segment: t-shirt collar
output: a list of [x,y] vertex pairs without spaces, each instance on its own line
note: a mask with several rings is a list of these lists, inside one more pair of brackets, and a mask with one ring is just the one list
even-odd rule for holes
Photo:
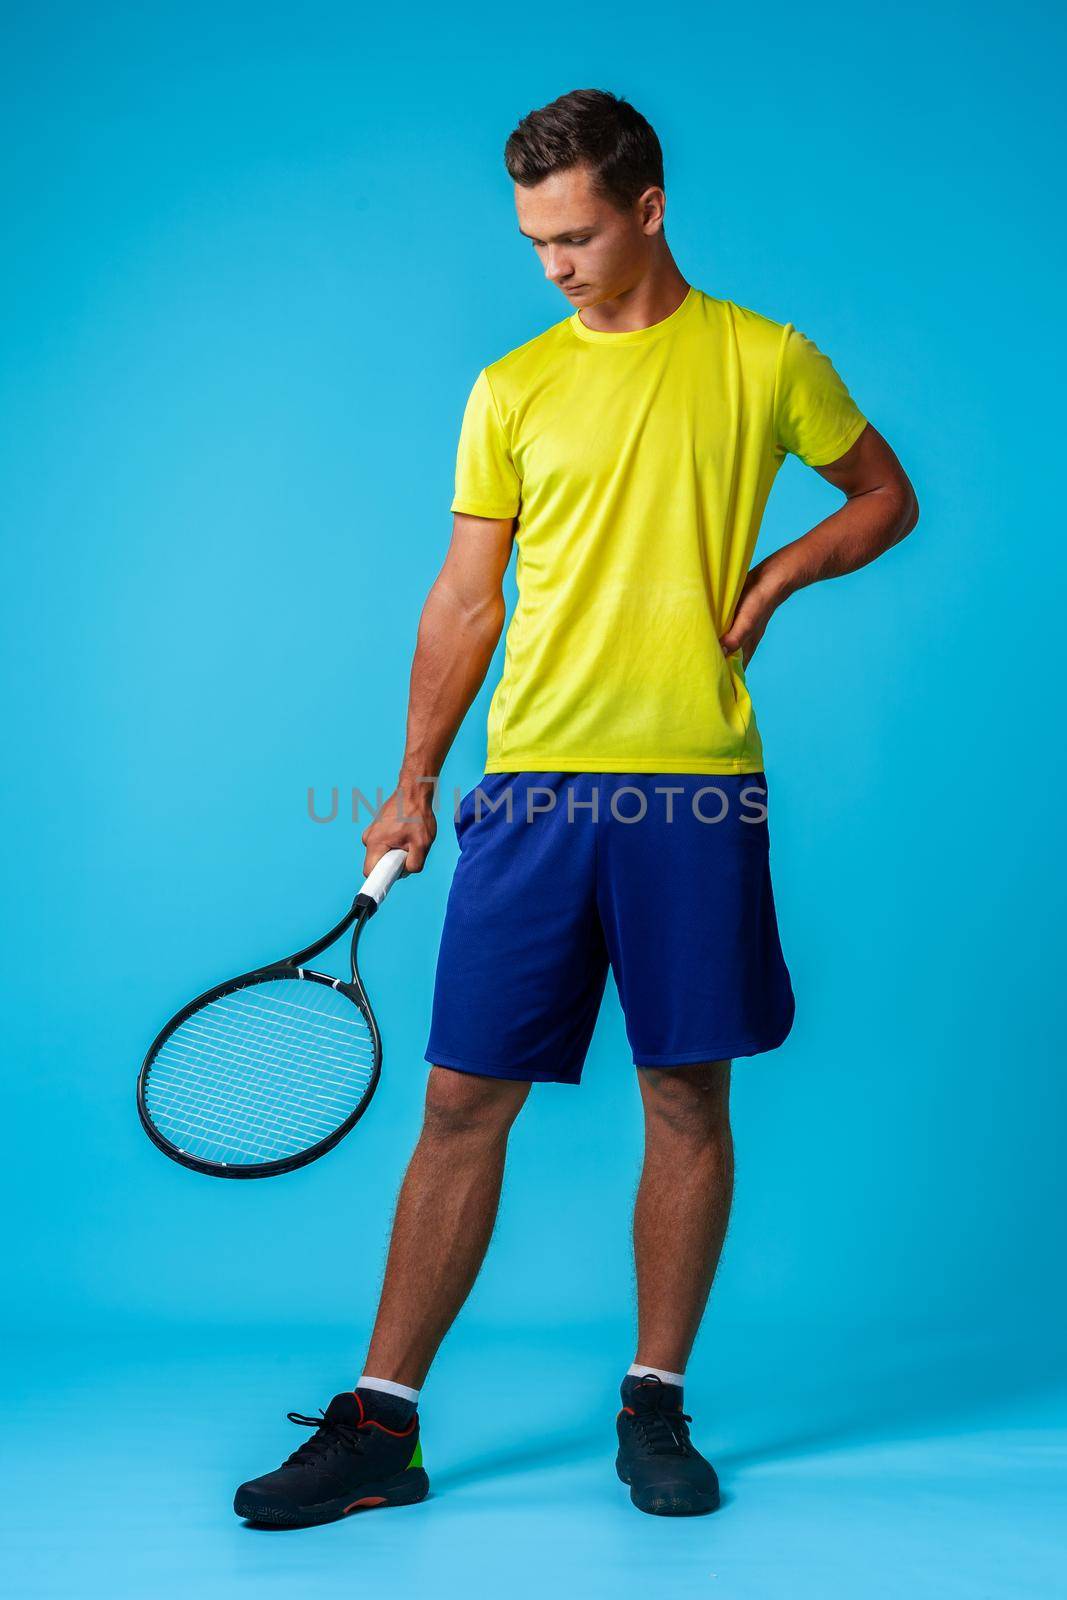
[[577,336],[587,342],[620,346],[647,342],[670,332],[692,307],[699,293],[691,284],[683,300],[676,309],[665,318],[647,327],[617,332],[609,332],[589,328],[581,321],[580,310],[573,313],[569,320],[572,329]]

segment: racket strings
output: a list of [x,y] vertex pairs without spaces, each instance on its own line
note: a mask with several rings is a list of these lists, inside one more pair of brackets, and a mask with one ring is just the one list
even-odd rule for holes
[[[210,1018],[207,1025],[196,1021],[196,1017],[188,1019],[182,1041],[182,1049],[191,1052],[211,1053],[221,1064],[231,1063],[238,1069],[244,1065],[250,1049],[257,1049],[264,1059],[288,1060],[290,1053],[284,1040],[278,1038],[277,1017],[265,1022],[253,1019],[244,1025],[238,1050],[234,1048],[232,1040]],[[328,1081],[337,1062],[337,1041],[331,1040],[327,1050],[310,1035],[303,1043],[303,1061],[321,1069],[322,1080]],[[365,1055],[369,1064],[373,1062],[373,1046],[368,1036]],[[350,1047],[346,1039],[341,1045],[346,1054]],[[355,1051],[360,1057],[364,1054],[356,1045]]]
[[261,1164],[297,1155],[327,1136],[351,1116],[372,1083],[376,1067],[376,1047],[367,1019],[346,995],[321,982],[292,979],[265,980],[214,1000],[185,1019],[164,1042],[150,1068],[145,1090],[146,1109],[161,1134],[185,1154],[217,1164]]
[[[157,1085],[156,1102],[153,1106],[153,1120],[158,1121],[160,1094],[170,1089],[170,1119],[172,1127],[182,1126],[186,1134],[197,1130],[224,1133],[232,1124],[234,1112],[234,1098],[229,1081],[220,1081],[221,1087],[213,1091],[207,1087],[179,1087],[176,1083]],[[317,1126],[313,1115],[289,1115],[284,1105],[275,1102],[268,1111],[250,1105],[246,1110],[245,1131],[250,1136],[269,1129],[276,1131],[288,1130],[303,1137]],[[325,1103],[321,1101],[315,1109],[323,1112],[317,1123],[320,1128],[319,1137],[323,1137],[348,1114],[349,1104],[346,1099],[344,1116],[326,1115]]]
[[214,1088],[203,1082],[193,1087],[169,1081],[157,1082],[149,1110],[161,1132],[180,1148],[202,1159],[230,1164],[237,1158],[259,1163],[283,1158],[312,1146],[343,1122],[360,1099],[366,1084],[354,1084],[348,1096],[329,1100],[322,1096],[301,1096],[294,1085],[279,1085],[274,1071],[274,1093],[266,1098],[262,1075],[216,1082]]

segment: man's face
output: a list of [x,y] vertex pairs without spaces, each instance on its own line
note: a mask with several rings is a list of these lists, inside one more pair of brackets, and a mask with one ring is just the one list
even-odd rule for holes
[[662,190],[651,189],[624,212],[595,192],[588,167],[577,167],[553,175],[533,187],[514,186],[519,230],[530,238],[547,278],[558,286],[574,307],[593,306],[631,290],[646,272],[653,242],[662,225]]

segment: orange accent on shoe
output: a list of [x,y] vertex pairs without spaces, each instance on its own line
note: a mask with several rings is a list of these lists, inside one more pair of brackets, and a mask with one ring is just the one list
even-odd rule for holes
[[356,1427],[364,1427],[373,1426],[394,1437],[403,1438],[409,1436],[415,1429],[418,1419],[416,1414],[404,1430],[394,1430],[390,1429],[375,1419],[367,1417],[362,1399],[357,1390],[352,1390],[360,1409],[360,1420]]
[[344,1509],[344,1515],[356,1509],[363,1508],[377,1507],[386,1504],[386,1498],[381,1496],[370,1496],[359,1499]]
[[632,1416],[635,1415],[634,1409],[624,1405],[618,1415],[627,1414]]

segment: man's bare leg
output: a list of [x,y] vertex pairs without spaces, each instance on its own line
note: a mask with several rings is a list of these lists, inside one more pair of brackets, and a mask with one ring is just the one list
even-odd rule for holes
[[645,1157],[635,1206],[633,1228],[638,1297],[638,1364],[683,1374],[701,1321],[726,1234],[733,1189],[733,1147],[729,1116],[730,1061],[721,1061],[688,1067],[639,1069],[638,1076],[645,1114]]
[[529,1083],[476,1076],[435,1066],[429,1073],[423,1128],[400,1189],[381,1297],[364,1372],[416,1389],[420,1387],[440,1344],[472,1288],[483,1261],[496,1220],[509,1131],[528,1094]]
[[429,1480],[423,1465],[416,1398],[403,1392],[419,1388],[441,1341],[477,1277],[496,1218],[509,1130],[529,1091],[529,1084],[483,1078],[435,1067],[429,1075],[424,1126],[401,1188],[376,1325],[360,1388],[335,1395],[320,1419],[290,1415],[295,1422],[310,1422],[316,1429],[311,1441],[276,1470],[239,1486],[233,1506],[238,1516],[271,1526],[302,1527],[332,1521],[359,1508],[416,1503],[429,1493]]

